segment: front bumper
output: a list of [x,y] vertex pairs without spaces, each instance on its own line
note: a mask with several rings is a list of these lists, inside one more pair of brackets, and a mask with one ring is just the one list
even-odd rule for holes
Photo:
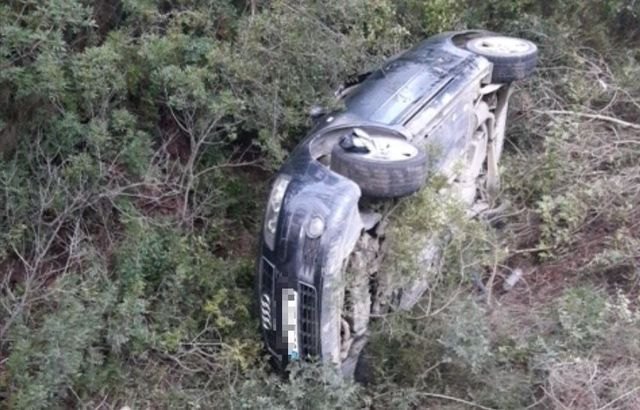
[[[310,161],[303,172],[292,174],[285,165],[283,172],[293,175],[280,212],[274,250],[262,243],[258,271],[261,328],[266,347],[279,366],[285,367],[289,361],[314,357],[324,357],[321,326],[324,311],[331,310],[334,299],[326,298],[322,291],[327,273],[337,268],[336,259],[344,260],[351,251],[362,227],[358,212],[359,189],[355,183],[329,170],[316,162]],[[311,222],[321,220],[324,226],[321,234]],[[336,336],[328,334],[329,339]]]

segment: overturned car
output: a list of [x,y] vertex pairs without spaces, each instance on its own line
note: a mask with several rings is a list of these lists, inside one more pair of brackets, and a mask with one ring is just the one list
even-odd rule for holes
[[[443,175],[462,201],[471,208],[480,198],[480,192],[495,192],[498,188],[498,163],[501,156],[511,84],[532,75],[537,61],[537,47],[532,42],[482,31],[466,31],[438,35],[387,61],[378,70],[360,76],[359,80],[343,87],[337,94],[344,102],[345,109],[318,116],[311,131],[293,152],[276,176],[266,208],[257,274],[260,322],[266,348],[281,367],[292,361],[313,357],[339,366],[346,377],[352,376],[359,356],[367,340],[368,326],[372,312],[378,313],[383,309],[409,309],[416,303],[428,287],[426,278],[416,278],[409,286],[394,290],[394,283],[371,283],[375,275],[365,273],[346,281],[346,268],[368,264],[366,249],[381,252],[377,244],[385,236],[380,227],[383,217],[375,204],[406,196],[420,190],[432,174]],[[425,249],[420,256],[426,264],[439,255],[438,249]]]

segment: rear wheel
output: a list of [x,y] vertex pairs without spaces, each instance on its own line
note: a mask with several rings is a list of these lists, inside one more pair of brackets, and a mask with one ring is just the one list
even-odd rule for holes
[[503,36],[484,36],[469,40],[466,44],[466,48],[470,51],[476,54],[484,57],[493,63],[492,83],[509,83],[529,77],[535,69],[537,62],[538,48],[533,42],[519,38]]

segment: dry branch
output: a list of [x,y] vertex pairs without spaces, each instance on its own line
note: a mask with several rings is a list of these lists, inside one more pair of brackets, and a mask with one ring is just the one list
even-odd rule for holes
[[622,120],[612,117],[599,114],[592,114],[581,112],[570,111],[560,110],[534,110],[534,112],[541,114],[552,116],[557,115],[568,115],[597,120],[613,123],[621,126],[626,128],[630,128],[640,130],[640,124],[633,123]]

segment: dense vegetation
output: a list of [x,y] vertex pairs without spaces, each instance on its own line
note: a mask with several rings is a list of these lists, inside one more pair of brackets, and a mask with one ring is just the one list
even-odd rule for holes
[[[640,267],[640,3],[632,0],[491,0],[482,2],[443,0],[253,1],[225,0],[4,0],[0,8],[0,408],[259,408],[577,408],[640,409],[640,313],[637,309]],[[499,213],[456,234],[432,294],[413,312],[378,319],[368,353],[371,370],[366,384],[344,383],[330,370],[311,364],[293,368],[288,381],[271,374],[264,360],[252,307],[254,250],[268,178],[304,134],[309,106],[320,102],[331,106],[331,93],[345,78],[376,64],[427,34],[466,27],[486,27],[531,38],[540,45],[542,61],[536,77],[518,88],[511,116]],[[497,286],[510,267],[524,269],[526,278],[508,293]],[[489,292],[479,294],[473,283],[483,279]]]

